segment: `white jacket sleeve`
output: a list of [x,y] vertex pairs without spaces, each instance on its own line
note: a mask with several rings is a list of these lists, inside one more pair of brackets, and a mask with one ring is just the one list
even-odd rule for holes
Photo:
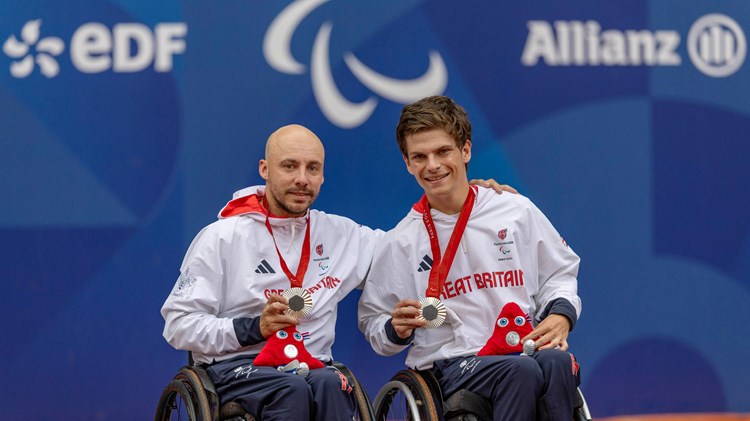
[[227,240],[222,239],[221,230],[229,225],[225,222],[217,222],[203,229],[193,241],[182,263],[181,274],[161,310],[165,323],[163,336],[176,349],[192,351],[207,355],[219,355],[242,348],[235,334],[232,318],[218,317],[226,273],[226,262],[229,245]]
[[[385,233],[384,231],[357,224],[355,229],[348,232],[349,242],[351,243],[347,250],[346,259],[356,262],[354,278],[360,281],[356,288],[361,290],[364,286],[365,282],[369,275],[374,257],[374,253],[383,237]],[[342,298],[351,291],[350,290],[341,288]]]
[[530,210],[530,237],[536,242],[530,246],[536,247],[536,255],[538,259],[538,275],[539,291],[535,300],[538,304],[536,318],[544,311],[548,304],[559,298],[564,298],[572,304],[576,312],[576,317],[580,316],[582,304],[577,292],[577,280],[580,258],[567,244],[543,213],[537,207],[532,204]]
[[405,278],[402,270],[400,274],[393,268],[398,267],[405,267],[397,259],[404,259],[403,253],[399,253],[386,235],[381,241],[375,252],[372,267],[358,305],[358,313],[359,327],[375,352],[381,355],[388,356],[396,354],[407,348],[410,344],[400,345],[392,342],[387,336],[385,326],[391,318],[391,313],[396,303],[401,299],[405,298],[403,289],[398,286],[411,281]]

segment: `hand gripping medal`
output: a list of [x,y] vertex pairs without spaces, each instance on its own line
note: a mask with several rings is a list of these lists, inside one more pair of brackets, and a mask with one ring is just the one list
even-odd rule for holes
[[475,195],[474,188],[470,188],[445,251],[445,255],[441,257],[439,242],[434,223],[431,216],[429,203],[426,196],[422,198],[423,204],[423,221],[429,236],[433,258],[433,265],[429,277],[429,282],[426,297],[420,300],[421,307],[418,320],[426,321],[425,328],[436,328],[443,324],[447,313],[446,308],[439,297],[456,253],[473,207]]
[[288,267],[279,250],[269,221],[269,217],[267,212],[265,224],[273,239],[281,266],[284,273],[290,281],[291,287],[283,292],[281,295],[287,299],[289,308],[286,313],[298,319],[308,316],[312,310],[313,304],[312,296],[306,289],[302,288],[302,284],[308,265],[310,258],[310,219],[308,213],[306,230],[302,248],[302,252],[296,274],[292,274]]

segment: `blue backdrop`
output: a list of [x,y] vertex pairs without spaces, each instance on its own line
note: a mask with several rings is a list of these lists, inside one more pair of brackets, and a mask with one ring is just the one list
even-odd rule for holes
[[[18,420],[57,418],[83,420],[149,419],[164,385],[187,358],[162,340],[159,309],[177,277],[179,265],[191,239],[240,187],[262,183],[256,168],[269,132],[292,121],[312,128],[327,145],[326,182],[315,207],[377,228],[392,228],[421,193],[406,171],[393,138],[400,107],[425,95],[445,93],[467,107],[474,125],[474,147],[469,176],[507,182],[534,200],[582,258],[579,291],[584,303],[582,317],[569,341],[582,366],[583,388],[595,417],[642,413],[750,411],[750,360],[745,355],[750,317],[750,179],[746,163],[750,147],[750,67],[745,62],[750,5],[746,0],[476,1],[291,0],[277,1],[13,0],[0,3],[0,167],[5,175],[0,181],[1,335],[0,418]],[[356,329],[356,293],[342,305],[334,356],[351,367],[373,395],[404,360],[375,356]]]

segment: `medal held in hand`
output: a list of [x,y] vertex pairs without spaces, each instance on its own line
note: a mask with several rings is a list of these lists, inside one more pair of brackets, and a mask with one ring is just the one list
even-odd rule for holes
[[296,274],[292,274],[287,265],[278,248],[269,219],[267,212],[265,224],[272,237],[282,269],[285,274],[290,281],[291,287],[283,292],[282,294],[287,300],[289,308],[286,313],[298,319],[308,316],[312,312],[313,300],[310,292],[302,287],[302,283],[307,269],[310,258],[310,219],[308,213],[305,235],[302,248],[302,252]]
[[447,311],[443,302],[438,298],[448,274],[472,210],[475,196],[474,188],[470,188],[445,251],[445,255],[441,257],[440,247],[436,230],[431,216],[429,202],[423,197],[424,204],[423,221],[428,233],[430,240],[433,257],[433,265],[429,277],[429,282],[426,297],[420,300],[421,305],[418,320],[425,321],[424,328],[435,328],[441,326],[446,318]]
[[427,297],[420,300],[421,307],[418,319],[426,321],[425,328],[434,328],[440,326],[445,321],[446,315],[446,309],[441,300],[433,297]]
[[287,299],[289,308],[287,311],[288,314],[298,319],[308,316],[312,310],[313,301],[310,293],[306,289],[295,287],[288,289],[281,294]]

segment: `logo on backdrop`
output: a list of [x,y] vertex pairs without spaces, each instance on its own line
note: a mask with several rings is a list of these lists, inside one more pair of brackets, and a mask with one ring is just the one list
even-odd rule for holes
[[746,39],[741,27],[732,19],[722,14],[711,14],[702,17],[695,22],[689,31],[687,45],[690,58],[695,67],[705,74],[715,77],[726,77],[736,72],[742,65],[746,56]]
[[[111,70],[116,73],[132,73],[142,71],[152,66],[156,72],[170,72],[173,67],[173,56],[185,52],[186,23],[159,23],[152,29],[141,23],[119,23],[110,28],[102,24],[90,22],[77,28],[70,39],[68,48],[72,64],[79,72],[92,74]],[[42,19],[35,19],[26,23],[21,30],[19,39],[12,33],[3,44],[2,50],[11,59],[10,72],[13,77],[24,78],[32,74],[36,66],[44,77],[52,78],[60,74],[60,66],[57,59],[65,50],[65,44],[62,38],[51,36],[41,37]]]
[[[520,62],[525,66],[536,66],[541,59],[547,66],[678,66],[682,64],[682,59],[678,52],[681,38],[679,32],[674,30],[633,30],[603,29],[597,21],[556,21],[552,24],[545,21],[527,21],[528,34]],[[708,14],[695,21],[688,33],[687,46],[689,56],[694,66],[701,72],[712,77],[726,77],[732,75],[743,65],[746,54],[746,39],[742,28],[730,17],[719,14]]]
[[[330,122],[341,128],[355,128],[364,123],[372,114],[378,103],[378,99],[374,95],[359,103],[351,102],[339,91],[331,73],[329,52],[330,38],[333,26],[332,22],[325,22],[318,31],[313,44],[310,68],[310,74],[314,96],[322,112]],[[434,50],[429,52],[429,66],[423,75],[415,79],[405,80],[391,78],[374,71],[363,63],[351,52],[344,53],[343,60],[354,76],[374,94],[397,103],[407,104],[426,96],[444,93],[448,80],[447,70],[441,55]],[[266,32],[263,43],[264,56],[269,65],[277,71],[288,74],[299,75],[306,73],[307,68],[293,57],[290,50],[291,39],[302,20],[315,9],[330,0],[296,0],[284,9],[272,22]]]
[[[13,35],[7,38],[3,46],[4,53],[15,60],[11,63],[10,68],[11,75],[17,78],[25,78],[33,71],[36,63],[39,67],[41,73],[48,78],[55,77],[59,72],[59,65],[55,57],[60,55],[63,51],[65,47],[62,39],[55,37],[47,37],[40,39],[40,35],[41,19],[28,21],[24,26],[21,32],[21,39],[19,40]],[[31,53],[32,47],[36,52],[36,56]]]

